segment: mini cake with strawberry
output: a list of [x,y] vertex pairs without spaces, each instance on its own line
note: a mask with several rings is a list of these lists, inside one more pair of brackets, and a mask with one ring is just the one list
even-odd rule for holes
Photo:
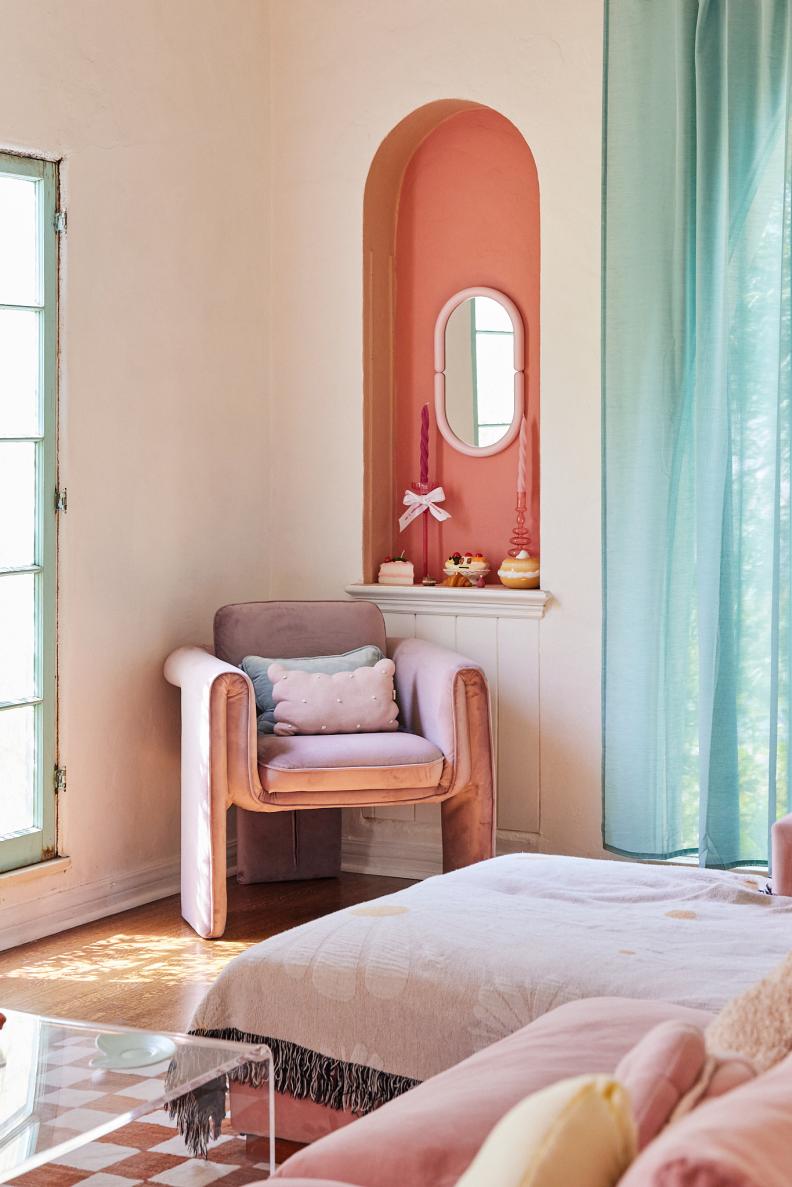
[[472,552],[461,553],[457,551],[446,559],[444,567],[447,574],[456,573],[479,575],[482,571],[489,569],[489,563],[484,555],[480,552],[470,553]]
[[386,557],[379,567],[378,583],[388,585],[414,585],[414,568],[413,563],[407,560],[404,551],[398,557]]
[[448,584],[462,584],[458,579],[462,578],[466,583],[482,586],[490,567],[486,557],[481,551],[461,553],[457,551],[447,558],[444,565],[444,573],[449,580]]

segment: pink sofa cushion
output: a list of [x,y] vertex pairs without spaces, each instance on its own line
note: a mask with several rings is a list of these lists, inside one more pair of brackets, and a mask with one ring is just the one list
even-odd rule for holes
[[792,1055],[768,1071],[726,1094],[705,1103],[666,1130],[640,1154],[620,1183],[620,1187],[788,1187],[792,1180]]
[[662,1002],[612,998],[595,998],[568,1003],[544,1015],[512,1035],[488,1047],[381,1108],[291,1157],[277,1173],[276,1178],[291,1179],[333,1176],[360,1187],[451,1187],[465,1170],[496,1123],[524,1097],[559,1080],[588,1073],[612,1073],[619,1061],[651,1027],[672,1018],[703,1028],[712,1017],[708,1013]]
[[671,1119],[675,1111],[687,1112],[703,1101],[730,1091],[754,1077],[755,1071],[748,1062],[738,1057],[714,1057],[707,1054],[704,1034],[701,1028],[682,1021],[669,1020],[649,1031],[619,1063],[614,1075],[628,1089],[638,1132],[638,1149],[643,1149]]
[[274,661],[267,671],[273,687],[275,730],[276,735],[331,735],[345,733],[371,733],[398,730],[398,708],[394,696],[395,663],[384,657],[374,664],[332,674],[291,668]]
[[278,736],[261,734],[258,739],[259,774],[263,788],[269,792],[388,790],[403,788],[432,789],[438,786],[443,772],[444,760],[442,752],[429,741],[415,734],[398,731],[392,733]]
[[628,1091],[638,1132],[638,1145],[641,1150],[664,1126],[684,1095],[689,1092],[698,1079],[706,1058],[704,1035],[701,1028],[678,1020],[668,1020],[651,1030],[624,1056],[615,1069],[615,1077]]

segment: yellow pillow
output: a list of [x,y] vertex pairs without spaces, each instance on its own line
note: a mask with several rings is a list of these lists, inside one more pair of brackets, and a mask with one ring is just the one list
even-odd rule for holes
[[613,1187],[636,1156],[636,1133],[628,1095],[618,1082],[605,1075],[590,1075],[568,1079],[531,1095],[509,1111],[494,1128],[464,1175],[458,1180],[457,1187]]

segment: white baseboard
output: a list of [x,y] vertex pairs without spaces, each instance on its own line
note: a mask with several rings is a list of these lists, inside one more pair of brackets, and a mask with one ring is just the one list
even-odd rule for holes
[[496,834],[496,852],[498,856],[508,854],[524,852],[536,853],[541,851],[541,835],[537,833],[520,832],[503,830],[499,829]]
[[[180,890],[180,862],[178,858],[167,862],[148,865],[126,874],[101,879],[68,888],[59,888],[57,879],[35,899],[26,903],[0,906],[0,951],[18,946],[152,902],[178,894]],[[236,843],[231,842],[228,852],[228,875],[236,873]]]
[[[441,839],[438,831],[429,836],[414,835],[419,831],[402,826],[394,830],[388,829],[387,822],[376,822],[364,838],[359,835],[344,835],[342,842],[342,871],[419,880],[442,873]],[[498,830],[496,836],[496,851],[498,855],[521,852],[537,852],[540,848],[539,834],[513,832]]]
[[[344,836],[342,842],[342,870],[346,872],[386,876],[420,880],[442,872],[442,862],[439,833],[430,839],[407,837],[401,832],[395,836],[377,835],[364,838],[357,836]],[[372,833],[380,834],[380,829],[374,829]]]

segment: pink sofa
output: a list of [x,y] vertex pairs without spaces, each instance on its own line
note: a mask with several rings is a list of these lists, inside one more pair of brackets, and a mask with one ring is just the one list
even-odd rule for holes
[[274,1176],[294,1184],[309,1180],[316,1187],[325,1178],[358,1187],[452,1187],[465,1170],[496,1123],[513,1106],[529,1094],[565,1078],[586,1073],[612,1073],[621,1059],[649,1029],[670,1018],[705,1026],[712,1016],[705,1012],[662,1002],[612,998],[593,998],[569,1003],[549,1012],[522,1029],[425,1082],[390,1103],[298,1152],[286,1161]]
[[639,1099],[655,1111],[655,1123],[643,1137],[648,1142],[619,1182],[624,1187],[788,1187],[792,1180],[792,1054],[762,1075],[753,1077],[743,1064],[743,1075],[734,1077],[735,1060],[730,1063],[732,1088],[724,1084],[683,1118],[657,1132],[658,1127],[695,1080],[685,1080],[684,1057],[657,1058],[668,1050],[655,1032],[641,1050],[654,1053],[648,1062],[635,1051],[627,1061],[622,1058],[659,1023],[687,1023],[670,1029],[695,1034],[703,1060],[702,1030],[712,1017],[708,1013],[666,1003],[614,998],[580,1000],[560,1007],[363,1118],[291,1156],[274,1175],[294,1187],[454,1187],[498,1121],[525,1096],[568,1077],[590,1073],[617,1073],[640,1112]]

